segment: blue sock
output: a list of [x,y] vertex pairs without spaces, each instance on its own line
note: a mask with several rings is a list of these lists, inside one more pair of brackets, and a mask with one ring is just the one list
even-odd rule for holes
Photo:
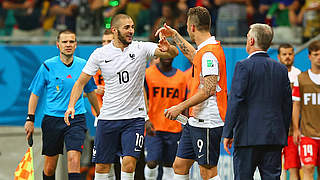
[[43,180],[55,180],[55,174],[51,176],[44,175],[46,174],[43,172]]
[[81,178],[80,173],[68,173],[68,179],[71,180],[80,180],[80,176]]

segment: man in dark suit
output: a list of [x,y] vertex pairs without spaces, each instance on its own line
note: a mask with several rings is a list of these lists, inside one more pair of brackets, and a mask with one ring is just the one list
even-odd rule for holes
[[281,153],[282,147],[286,145],[289,126],[291,120],[292,108],[291,91],[287,68],[283,65],[270,58],[266,52],[270,46],[273,36],[273,32],[270,26],[263,24],[252,24],[247,35],[247,40],[246,49],[249,55],[247,59],[240,61],[236,64],[235,71],[233,77],[231,89],[228,99],[228,105],[226,118],[222,136],[225,150],[230,154],[229,149],[234,142],[234,149],[233,159],[235,180],[253,180],[254,170],[258,167],[262,179],[269,180],[280,180],[281,168]]

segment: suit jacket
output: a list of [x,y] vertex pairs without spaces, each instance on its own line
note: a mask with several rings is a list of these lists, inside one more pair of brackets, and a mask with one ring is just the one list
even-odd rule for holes
[[288,77],[288,71],[286,67],[278,62],[270,58],[267,53],[259,52],[244,60],[240,61],[236,64],[235,71],[233,77],[231,89],[228,99],[227,113],[224,127],[222,137],[230,138],[234,138],[234,146],[275,145],[281,145],[283,146],[287,144],[287,138],[289,127],[291,121],[292,107],[292,98],[290,84]]

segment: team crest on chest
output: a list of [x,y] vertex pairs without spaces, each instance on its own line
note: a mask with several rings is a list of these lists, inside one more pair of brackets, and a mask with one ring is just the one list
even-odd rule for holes
[[131,53],[130,52],[129,57],[132,59],[130,60],[135,60],[136,56],[135,58],[135,54]]

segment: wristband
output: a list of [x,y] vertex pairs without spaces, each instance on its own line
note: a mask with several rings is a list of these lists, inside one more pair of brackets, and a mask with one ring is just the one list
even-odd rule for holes
[[29,121],[34,122],[35,120],[35,115],[31,114],[28,114],[27,119],[26,117],[26,121]]

